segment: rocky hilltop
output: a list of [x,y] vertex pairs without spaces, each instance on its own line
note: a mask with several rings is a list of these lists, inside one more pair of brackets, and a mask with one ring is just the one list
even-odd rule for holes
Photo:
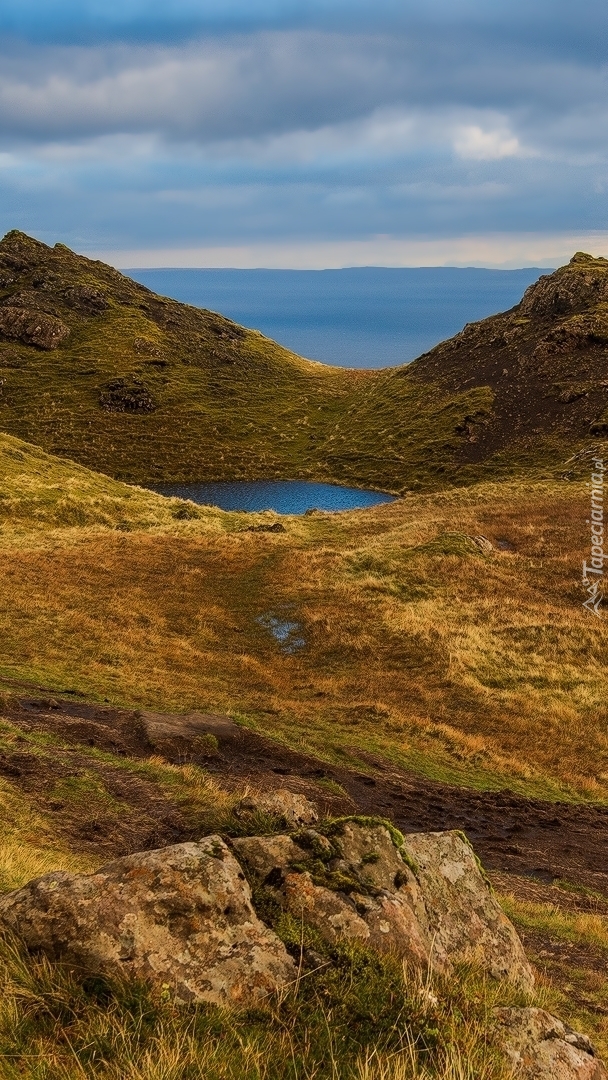
[[430,488],[533,467],[551,475],[571,453],[606,433],[608,396],[608,261],[577,253],[569,264],[531,286],[515,309],[474,324],[406,367],[370,372],[336,369],[302,359],[268,339],[217,314],[160,297],[106,265],[78,256],[62,245],[51,248],[15,230],[0,241],[0,430],[118,478],[132,481],[294,477],[348,481],[398,492],[417,487]]
[[461,434],[469,446],[469,457],[479,460],[521,438],[551,434],[567,440],[608,434],[608,260],[578,252],[565,267],[541,278],[527,289],[520,304],[508,312],[465,327],[462,332],[419,359],[411,370],[418,380],[440,384],[446,391],[457,392],[466,387],[486,387],[492,392],[492,409],[468,417]]

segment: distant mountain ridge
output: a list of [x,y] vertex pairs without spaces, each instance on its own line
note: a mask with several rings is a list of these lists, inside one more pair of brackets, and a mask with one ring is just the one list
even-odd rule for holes
[[0,429],[114,477],[135,482],[284,478],[311,478],[364,485],[397,492],[419,487],[430,489],[531,468],[551,473],[575,450],[608,432],[608,261],[577,253],[570,263],[527,288],[522,302],[507,312],[473,324],[407,366],[374,372],[333,368],[302,359],[268,339],[216,314],[160,297],[106,265],[78,256],[62,245],[51,248],[15,230],[0,242]]

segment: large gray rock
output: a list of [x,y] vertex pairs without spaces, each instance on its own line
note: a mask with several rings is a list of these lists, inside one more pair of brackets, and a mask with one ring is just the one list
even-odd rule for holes
[[[392,953],[419,967],[427,967],[431,950],[431,938],[428,932],[424,903],[415,877],[395,846],[388,830],[383,826],[366,826],[348,820],[331,839],[312,829],[301,830],[293,839],[286,836],[251,837],[234,840],[233,845],[238,859],[262,884],[273,889],[274,894],[286,911],[313,927],[326,942],[334,943],[342,939],[355,939],[368,943],[384,953]],[[449,962],[438,949],[436,967],[449,971]]]
[[588,1037],[575,1031],[550,1014],[539,1008],[500,1008],[495,1010],[498,1040],[512,1065],[516,1080],[607,1080],[608,1074],[602,1063],[595,1055],[594,1049]]
[[312,829],[302,830],[293,837],[254,837],[235,841],[237,856],[260,882],[271,887],[287,911],[311,924],[329,943],[344,937],[366,941],[382,952],[392,952],[414,963],[448,975],[456,962],[474,962],[495,977],[507,979],[528,992],[534,985],[534,976],[517,933],[500,908],[468,842],[459,832],[408,834],[400,850],[386,826],[345,819],[329,839]]
[[0,922],[16,933],[28,947],[89,973],[136,977],[170,989],[178,1002],[246,1003],[261,998],[294,978],[295,966],[278,937],[261,923],[252,908],[250,891],[241,867],[219,836],[210,836],[197,843],[187,843],[117,859],[90,876],[57,871],[37,879],[22,888],[0,898]]
[[40,950],[87,972],[134,976],[171,988],[178,1001],[245,1002],[261,997],[295,977],[294,964],[276,935],[257,919],[242,866],[254,881],[268,889],[286,912],[312,926],[325,941],[360,940],[415,965],[449,974],[455,961],[473,960],[495,975],[530,989],[534,979],[517,934],[498,906],[468,843],[457,833],[408,835],[401,849],[386,826],[347,819],[334,825],[326,835],[309,827],[288,835],[246,837],[232,841],[233,854],[218,836],[119,859],[90,876],[59,872],[37,879],[24,888],[0,898],[0,921],[17,933],[31,950]]
[[424,899],[429,930],[441,955],[447,955],[454,963],[470,961],[476,963],[496,978],[504,978],[528,992],[534,987],[534,975],[516,931],[499,906],[468,842],[459,832],[407,834],[403,848],[416,863],[418,883]]

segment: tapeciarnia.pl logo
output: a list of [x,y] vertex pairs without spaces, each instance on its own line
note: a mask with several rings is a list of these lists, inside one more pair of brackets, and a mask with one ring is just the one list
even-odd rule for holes
[[583,584],[586,588],[587,597],[583,602],[583,607],[597,616],[601,616],[600,607],[603,597],[604,560],[608,557],[604,552],[604,509],[603,505],[604,487],[604,469],[603,458],[593,458],[593,469],[590,486],[591,508],[591,517],[585,522],[591,526],[591,549],[590,562],[583,561]]

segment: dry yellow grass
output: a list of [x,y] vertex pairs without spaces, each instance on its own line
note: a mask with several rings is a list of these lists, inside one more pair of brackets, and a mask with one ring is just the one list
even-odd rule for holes
[[0,779],[0,893],[20,887],[28,881],[45,873],[56,870],[69,870],[79,872],[92,871],[99,863],[94,859],[81,853],[75,855],[55,832],[51,821],[37,810],[35,804],[27,796],[5,781]]
[[491,1009],[498,1001],[508,1003],[514,995],[495,983],[490,986],[466,972],[459,984],[428,987],[390,961],[381,962],[359,949],[336,958],[336,967],[325,967],[252,1011],[177,1007],[141,986],[113,985],[111,994],[101,983],[84,990],[72,974],[40,958],[28,960],[14,943],[0,939],[0,1077],[5,1080],[204,1080],[510,1080],[511,1073],[491,1041]]
[[[608,797],[608,749],[604,622],[582,610],[581,563],[584,553],[586,507],[582,483],[508,482],[407,498],[369,511],[286,520],[286,535],[244,532],[245,515],[224,515],[221,525],[194,520],[125,532],[99,526],[0,535],[0,672],[57,688],[68,687],[114,702],[179,710],[194,708],[230,712],[255,727],[326,756],[357,762],[375,753],[434,776],[477,785],[508,785],[535,794],[599,798]],[[306,646],[289,652],[274,640],[263,619],[268,614],[299,624]],[[486,557],[471,539],[483,534],[495,548]]]
[[564,911],[552,904],[524,900],[511,894],[499,896],[503,908],[523,936],[527,952],[538,972],[537,991],[538,1003],[570,1024],[577,1030],[585,1031],[592,1039],[604,1061],[608,1055],[608,985],[606,979],[606,964],[608,960],[608,916],[603,902],[601,912]]

